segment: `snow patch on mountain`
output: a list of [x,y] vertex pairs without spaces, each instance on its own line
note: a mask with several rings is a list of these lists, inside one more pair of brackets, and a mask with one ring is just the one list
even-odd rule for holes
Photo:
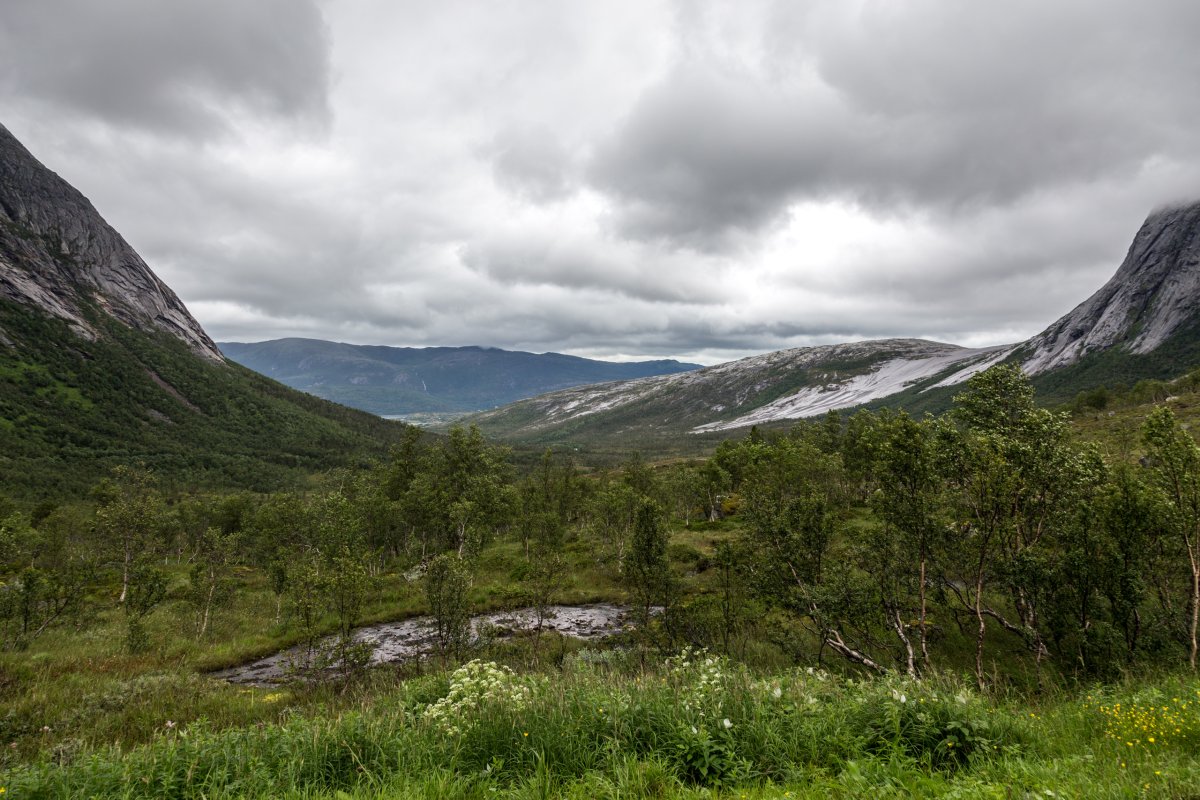
[[934,388],[942,388],[961,384],[977,374],[1001,362],[1014,352],[1016,346],[1009,345],[982,349],[981,351],[985,356],[922,391],[927,391]]
[[[803,388],[793,394],[780,398],[736,419],[705,424],[692,429],[697,433],[718,431],[782,420],[812,417],[834,410],[856,406],[893,395],[919,382],[930,378],[963,361],[994,353],[998,348],[970,349],[954,348],[922,358],[898,358],[883,362],[870,372],[855,376],[843,382]],[[973,366],[956,374],[962,381],[971,376]],[[950,385],[943,381],[938,385]]]

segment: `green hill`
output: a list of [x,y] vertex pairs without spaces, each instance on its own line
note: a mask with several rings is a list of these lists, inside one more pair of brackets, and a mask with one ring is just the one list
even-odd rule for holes
[[267,489],[293,482],[304,475],[335,466],[355,464],[382,454],[403,436],[406,426],[302,394],[235,364],[219,364],[199,357],[169,334],[133,331],[98,311],[90,312],[90,321],[103,335],[90,342],[75,335],[66,323],[9,300],[0,300],[0,325],[9,343],[0,349],[0,492],[16,496],[33,497],[79,494],[116,464],[141,462],[169,481],[190,485]]

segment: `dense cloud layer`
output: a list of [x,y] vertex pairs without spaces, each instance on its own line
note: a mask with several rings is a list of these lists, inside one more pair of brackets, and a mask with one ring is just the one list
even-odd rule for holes
[[1140,221],[1153,207],[1200,195],[1200,97],[1193,86],[1200,59],[1190,34],[1200,28],[1200,7],[1186,0],[960,3],[951,0],[679,3],[625,0],[595,4],[255,0],[11,1],[0,12],[0,102],[7,126],[50,166],[83,190],[174,288],[215,338],[253,340],[293,335],[397,345],[480,344],[617,357],[671,355],[710,361],[787,346],[883,336],[921,336],[971,344],[1010,342],[1040,330],[1097,288],[1115,269]]

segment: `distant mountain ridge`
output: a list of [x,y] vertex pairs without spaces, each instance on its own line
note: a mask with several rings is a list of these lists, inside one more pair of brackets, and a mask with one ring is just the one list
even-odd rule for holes
[[400,415],[424,412],[467,412],[488,409],[540,394],[580,385],[697,370],[700,365],[667,360],[622,363],[602,361],[555,353],[538,354],[479,346],[415,348],[349,344],[302,338],[287,338],[256,343],[221,342],[218,346],[228,358],[287,385],[342,404],[383,415]]
[[1039,334],[1015,345],[976,349],[914,339],[891,339],[785,350],[713,366],[686,375],[644,379],[568,390],[535,398],[471,418],[486,433],[503,438],[544,443],[579,444],[614,443],[623,438],[667,440],[672,436],[713,433],[815,416],[829,411],[883,405],[920,411],[944,408],[959,384],[982,369],[1001,362],[1020,363],[1044,399],[1067,400],[1079,391],[1118,382],[1131,383],[1144,378],[1170,378],[1200,365],[1200,202],[1157,210],[1143,223],[1117,273],[1094,295]]
[[1003,358],[1010,348],[969,348],[917,339],[891,339],[781,350],[700,369],[689,373],[578,387],[537,397],[468,418],[486,433],[509,439],[554,444],[632,439],[647,441],[687,435],[724,433],[749,426],[814,416],[830,411],[868,404],[914,388],[937,389],[957,383]]

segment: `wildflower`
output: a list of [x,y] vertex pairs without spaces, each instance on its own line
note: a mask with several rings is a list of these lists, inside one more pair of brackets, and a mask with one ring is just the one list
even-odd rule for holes
[[474,660],[456,670],[452,675],[450,689],[447,695],[440,700],[426,707],[422,716],[449,734],[461,733],[460,721],[473,719],[471,714],[482,706],[496,704],[516,708],[522,708],[530,699],[530,688],[509,670],[494,663]]
[[775,686],[773,689],[772,694],[775,699],[779,699],[781,697],[782,693],[781,687]]
[[733,724],[729,718],[725,718],[722,723],[723,727],[727,730],[732,728]]
[[176,723],[172,720],[167,720],[164,727],[169,730],[176,728]]

